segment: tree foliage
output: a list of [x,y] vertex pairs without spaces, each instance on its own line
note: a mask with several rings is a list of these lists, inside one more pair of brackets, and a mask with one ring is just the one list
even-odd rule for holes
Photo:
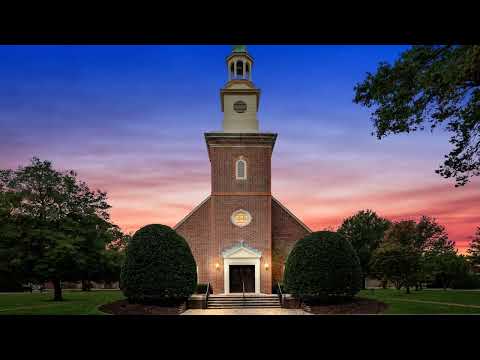
[[373,109],[372,118],[375,129],[374,134],[380,139],[391,134],[407,133],[428,128],[432,130],[440,126],[449,133],[452,149],[436,172],[445,178],[454,178],[457,186],[465,185],[470,177],[480,175],[480,45],[455,45],[437,46],[414,46],[401,54],[392,66],[385,62],[380,63],[375,74],[367,73],[366,79],[355,86],[354,102]]
[[377,273],[380,278],[393,282],[398,289],[405,286],[407,293],[410,292],[410,287],[414,286],[418,280],[419,275],[421,268],[421,254],[416,246],[417,236],[417,231],[415,221],[401,221],[392,224],[385,234],[384,240],[374,253],[371,264],[373,271]]
[[351,243],[359,258],[364,277],[370,274],[370,262],[373,251],[378,247],[384,236],[385,231],[389,228],[390,222],[386,219],[379,217],[376,213],[371,210],[362,210],[354,215],[345,219],[340,227],[339,226],[338,233],[340,234]]
[[449,239],[444,227],[433,218],[422,216],[418,223],[412,220],[395,222],[386,233],[384,239],[372,258],[372,266],[378,277],[393,282],[397,288],[405,287],[408,293],[411,286],[421,288],[421,283],[439,278],[445,288],[455,278],[459,276],[458,265],[459,261],[457,251],[454,246],[454,242]]
[[361,269],[359,260],[350,242],[337,233],[328,231],[319,231],[308,235],[297,242],[287,258],[284,276],[284,285],[286,291],[303,299],[317,299],[326,300],[353,297],[361,288]]
[[169,303],[184,299],[195,292],[197,281],[196,264],[188,243],[170,227],[164,225],[154,224],[143,227],[134,234],[126,249],[126,258],[122,267],[120,285],[123,292],[131,303]]
[[480,266],[480,227],[478,227],[474,236],[472,240],[469,245],[469,247],[467,251],[468,257],[471,263],[475,266]]
[[108,211],[110,207],[106,200],[106,193],[99,191],[91,191],[86,183],[79,181],[74,171],[61,172],[54,169],[50,161],[41,161],[34,157],[29,165],[15,170],[0,170],[0,263],[11,272],[27,281],[38,282],[52,281],[54,288],[54,300],[62,300],[61,281],[68,280],[88,280],[95,277],[97,266],[101,263],[106,244],[121,236],[121,232],[114,224],[110,223]]

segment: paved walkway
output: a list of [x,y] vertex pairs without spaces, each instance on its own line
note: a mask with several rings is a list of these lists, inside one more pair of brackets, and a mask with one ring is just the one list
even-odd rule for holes
[[313,315],[300,309],[291,309],[275,308],[271,309],[267,308],[261,309],[258,308],[254,309],[189,309],[180,315]]

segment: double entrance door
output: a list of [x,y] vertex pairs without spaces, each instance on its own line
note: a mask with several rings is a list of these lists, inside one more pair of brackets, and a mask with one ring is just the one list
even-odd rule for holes
[[245,293],[255,293],[255,265],[229,265],[229,271],[230,293],[242,293],[244,288]]

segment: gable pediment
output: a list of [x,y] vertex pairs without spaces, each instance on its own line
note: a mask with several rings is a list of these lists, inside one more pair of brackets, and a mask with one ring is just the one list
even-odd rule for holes
[[233,259],[250,258],[260,258],[262,254],[261,252],[257,250],[247,246],[245,244],[241,243],[238,245],[236,245],[222,252],[222,256],[225,258]]

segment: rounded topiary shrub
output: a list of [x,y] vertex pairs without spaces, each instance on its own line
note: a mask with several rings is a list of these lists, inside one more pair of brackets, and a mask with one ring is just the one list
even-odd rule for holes
[[356,253],[351,244],[338,233],[327,231],[321,231],[310,234],[298,241],[290,253],[285,264],[284,285],[286,292],[305,300],[313,300],[328,301],[352,298],[361,288],[362,276],[360,263]]
[[196,263],[188,244],[184,239],[168,226],[155,224],[145,226],[136,232],[128,244],[126,251],[126,257],[121,271],[120,286],[124,294],[131,303],[162,304],[171,304],[186,298],[195,292],[197,281]]

